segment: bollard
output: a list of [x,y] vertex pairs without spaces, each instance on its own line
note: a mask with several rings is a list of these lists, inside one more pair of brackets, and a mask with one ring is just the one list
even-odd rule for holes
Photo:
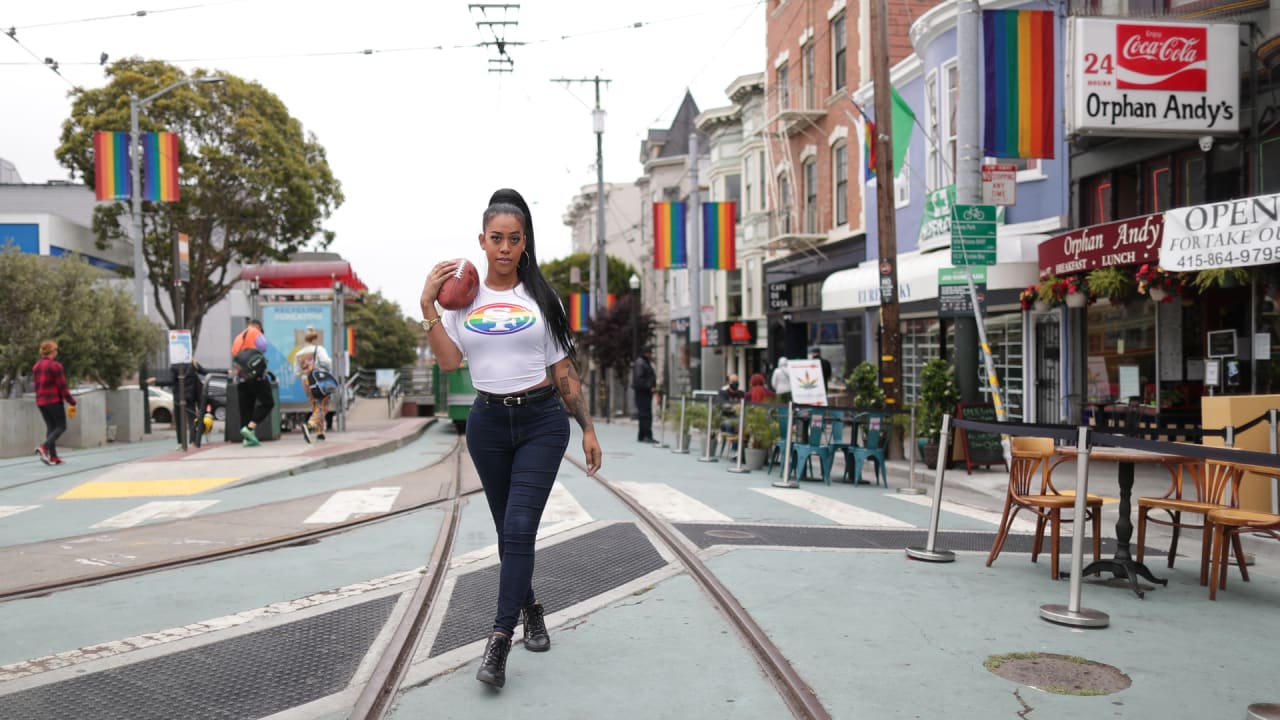
[[914,495],[919,495],[924,494],[924,490],[914,486],[916,456],[918,453],[918,446],[916,442],[915,406],[912,405],[910,412],[908,443],[909,451],[909,481],[908,486],[898,488],[897,492],[901,494]]
[[737,459],[736,466],[728,468],[728,472],[739,473],[748,473],[751,471],[743,466],[744,442],[744,431],[746,420],[745,414],[746,410],[745,395],[740,401],[738,417]]
[[940,435],[940,445],[935,477],[934,495],[931,512],[931,517],[926,546],[905,548],[907,556],[914,559],[932,562],[951,562],[956,559],[953,551],[936,549],[936,537],[939,520],[944,471],[950,454],[949,437],[951,416],[944,413]]
[[660,409],[660,430],[659,439],[654,443],[654,447],[661,448],[665,448],[669,446],[665,443],[665,417],[667,406],[667,393],[663,392],[661,396]]
[[794,416],[794,404],[789,401],[787,405],[787,423],[785,440],[783,449],[784,455],[782,462],[782,476],[780,480],[771,484],[775,487],[786,488],[798,488],[799,484],[791,480],[789,476],[790,472],[790,459],[793,436]]
[[689,454],[689,449],[687,446],[685,430],[685,412],[687,396],[682,394],[681,398],[680,417],[679,423],[676,429],[677,434],[676,441],[676,446],[671,452],[678,454]]
[[704,455],[697,460],[700,462],[719,462],[713,447],[712,433],[713,417],[713,405],[715,396],[707,395],[707,423],[704,444]]
[[1109,616],[1103,612],[1081,607],[1081,587],[1083,570],[1084,532],[1088,479],[1087,475],[1089,452],[1089,427],[1081,426],[1078,430],[1077,478],[1073,522],[1069,601],[1068,605],[1046,604],[1041,606],[1040,615],[1044,620],[1073,627],[1097,628],[1106,627],[1109,623]]

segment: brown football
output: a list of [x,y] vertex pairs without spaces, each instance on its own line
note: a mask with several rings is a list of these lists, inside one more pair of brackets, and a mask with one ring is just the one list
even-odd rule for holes
[[458,265],[454,272],[444,281],[437,296],[437,301],[441,307],[450,310],[460,310],[469,306],[474,300],[478,294],[480,281],[478,272],[474,264],[465,259],[457,259]]

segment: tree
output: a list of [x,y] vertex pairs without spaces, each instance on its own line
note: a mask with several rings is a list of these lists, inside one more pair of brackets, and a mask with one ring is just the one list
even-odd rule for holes
[[377,292],[365,294],[361,302],[348,305],[345,311],[347,325],[356,329],[354,364],[358,367],[369,368],[397,368],[414,364],[417,358],[418,324],[405,317],[398,303],[387,300]]
[[[590,264],[591,256],[587,253],[575,253],[564,258],[540,263],[539,267],[544,276],[562,298],[567,298],[570,293],[589,292]],[[627,263],[617,258],[608,256],[608,291],[615,294],[620,298],[630,293],[629,280],[630,276],[637,271]],[[570,270],[575,267],[580,269],[580,282],[575,284],[570,281]]]
[[46,339],[54,339],[60,346],[59,358],[70,381],[87,378],[113,390],[139,366],[142,358],[162,345],[163,333],[159,328],[139,317],[130,295],[119,287],[110,285],[103,272],[74,257],[51,258],[21,253],[14,248],[0,252],[0,306],[6,310],[0,313],[0,395],[7,395],[15,378],[28,374],[39,357],[39,343]]
[[[632,332],[631,297],[629,294],[622,297],[616,304],[593,319],[583,339],[583,344],[593,360],[598,366],[611,369],[616,377],[629,385],[630,370],[636,356],[636,350],[632,344]],[[652,346],[656,322],[652,314],[642,308],[637,315],[637,335],[642,349]]]
[[[171,328],[177,324],[160,298],[168,297],[173,284],[173,244],[179,231],[189,236],[190,281],[184,284],[182,301],[186,323],[197,339],[206,310],[224,299],[238,278],[231,266],[286,259],[313,239],[320,249],[328,247],[334,236],[321,225],[343,201],[340,185],[331,173],[324,149],[312,133],[307,133],[277,97],[259,84],[225,73],[198,69],[190,73],[161,61],[126,58],[105,69],[111,83],[99,89],[73,89],[71,115],[64,123],[56,159],[76,177],[96,187],[93,145],[94,131],[127,131],[130,126],[130,93],[143,98],[185,78],[218,75],[224,83],[181,87],[151,102],[138,117],[141,131],[174,131],[180,141],[180,202],[142,203],[143,250],[155,305]],[[93,225],[99,247],[129,241],[129,203],[101,203],[95,210]]]

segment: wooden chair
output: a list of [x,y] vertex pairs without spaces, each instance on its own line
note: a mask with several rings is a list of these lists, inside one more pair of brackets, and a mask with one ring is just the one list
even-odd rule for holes
[[[1055,444],[1052,438],[1028,436],[1010,436],[1011,450],[1035,453],[1044,458],[1041,475],[1040,494],[1059,495],[1074,500],[1075,490],[1059,490],[1053,484],[1051,478],[1053,468],[1063,460],[1054,463],[1055,453]],[[1038,554],[1046,520],[1046,516],[1038,515],[1036,533],[1036,553]],[[1114,500],[1090,493],[1087,498],[1088,506]],[[1072,518],[1065,518],[1060,521],[1066,523],[1072,522]]]
[[[1032,553],[1032,562],[1036,562],[1041,549],[1044,523],[1049,523],[1051,530],[1051,579],[1059,579],[1058,554],[1062,520],[1061,510],[1073,508],[1075,499],[1055,492],[1033,493],[1031,489],[1035,477],[1048,458],[1037,452],[1014,450],[1011,464],[1008,488],[1000,527],[986,564],[988,568],[999,555],[1008,536],[1010,528],[1018,511],[1025,508],[1037,515],[1037,530]],[[1086,499],[1093,526],[1093,553],[1095,561],[1099,558],[1101,550],[1101,498],[1090,495]]]
[[1264,533],[1280,541],[1280,515],[1270,513],[1244,510],[1235,508],[1221,507],[1207,511],[1206,522],[1212,529],[1212,569],[1210,575],[1209,591],[1211,600],[1216,600],[1216,590],[1220,587],[1225,589],[1228,565],[1228,555],[1227,540],[1230,539],[1243,580],[1247,582],[1249,578],[1239,537],[1241,532]]
[[[1210,542],[1210,526],[1207,521],[1196,523],[1182,521],[1182,513],[1205,516],[1213,509],[1238,506],[1238,494],[1243,472],[1237,467],[1222,462],[1206,461],[1202,463],[1187,463],[1174,472],[1170,489],[1165,495],[1157,497],[1139,497],[1137,501],[1138,512],[1136,560],[1143,563],[1147,522],[1173,528],[1167,564],[1171,569],[1174,565],[1175,555],[1181,529],[1202,529],[1201,584],[1206,584],[1207,578]],[[1191,475],[1194,488],[1194,499],[1183,499],[1185,475]],[[1168,516],[1151,515],[1151,510],[1163,510]]]

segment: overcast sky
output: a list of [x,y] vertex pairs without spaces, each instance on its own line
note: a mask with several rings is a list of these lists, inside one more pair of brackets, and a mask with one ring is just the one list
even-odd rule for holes
[[[347,200],[326,225],[338,234],[333,249],[349,259],[364,282],[399,304],[407,315],[418,316],[417,299],[427,267],[439,259],[461,256],[479,260],[480,215],[491,191],[506,185],[520,190],[532,204],[540,260],[562,257],[569,252],[569,231],[560,220],[572,197],[585,185],[595,185],[595,144],[590,111],[594,101],[592,85],[560,86],[551,78],[602,76],[613,81],[602,89],[602,104],[608,114],[604,144],[605,181],[630,183],[642,173],[639,144],[649,128],[667,128],[687,88],[703,110],[730,104],[723,91],[736,77],[765,69],[764,0],[526,1],[508,15],[491,8],[487,18],[517,20],[505,39],[529,44],[508,46],[514,73],[488,73],[495,48],[463,47],[494,38],[464,0],[210,0],[10,1],[0,17],[2,29],[16,28],[16,41],[0,35],[0,156],[14,163],[25,182],[37,183],[69,177],[53,158],[72,85],[96,88],[106,84],[98,57],[138,56],[168,61],[185,69],[208,68],[256,81],[277,95],[324,147]],[[41,64],[46,57],[57,60],[62,78]]]

